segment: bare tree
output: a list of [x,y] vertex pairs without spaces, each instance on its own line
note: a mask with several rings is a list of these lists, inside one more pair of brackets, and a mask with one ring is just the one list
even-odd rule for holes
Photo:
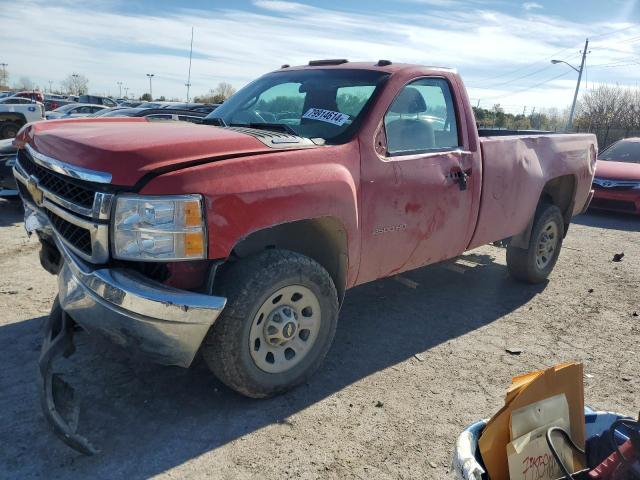
[[14,88],[20,90],[31,90],[34,88],[34,84],[32,80],[28,77],[27,76],[23,76],[15,83],[14,84]]
[[640,129],[640,90],[627,88],[616,85],[601,85],[585,93],[578,104],[578,126],[580,130],[596,133],[600,145],[602,149],[615,140],[637,134]]
[[65,78],[61,83],[62,87],[66,90],[68,94],[75,95],[82,95],[88,93],[88,80],[83,74],[72,73]]
[[236,91],[234,87],[230,83],[224,82],[220,82],[215,89],[210,89],[206,94],[194,98],[194,102],[199,103],[222,103],[232,96]]
[[215,95],[216,95],[224,101],[231,97],[236,91],[234,87],[230,83],[224,82],[220,82],[217,86],[214,91]]

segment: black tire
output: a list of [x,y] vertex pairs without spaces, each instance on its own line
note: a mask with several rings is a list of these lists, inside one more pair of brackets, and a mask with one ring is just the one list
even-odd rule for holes
[[[507,266],[511,276],[518,280],[532,284],[536,284],[545,281],[553,269],[557,261],[561,249],[564,236],[564,222],[562,214],[558,207],[549,203],[541,203],[536,212],[528,248],[523,249],[509,245],[506,252]],[[536,260],[538,246],[545,232],[544,231],[551,223],[555,225],[555,233],[557,236],[555,249],[545,265],[541,268]]]
[[[216,377],[233,390],[251,398],[265,398],[288,390],[306,381],[317,369],[324,359],[332,343],[337,324],[338,310],[338,296],[334,283],[325,269],[312,259],[291,251],[271,249],[248,257],[228,266],[222,273],[214,292],[227,298],[227,305],[204,339],[201,350],[204,360]],[[279,373],[268,373],[259,368],[251,356],[250,336],[251,328],[259,309],[278,290],[291,285],[301,285],[309,289],[316,297],[320,306],[320,322],[314,343],[302,359],[289,370]]]
[[20,128],[21,127],[12,122],[7,122],[0,125],[0,136],[4,139],[10,138],[14,138],[17,134]]

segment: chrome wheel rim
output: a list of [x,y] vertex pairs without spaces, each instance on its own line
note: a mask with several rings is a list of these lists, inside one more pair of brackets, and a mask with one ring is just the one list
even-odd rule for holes
[[541,270],[545,269],[550,263],[554,257],[557,247],[559,239],[558,228],[555,222],[551,221],[544,226],[538,239],[536,251],[536,257],[535,259],[537,268]]
[[258,310],[252,322],[249,339],[249,347],[252,359],[258,368],[268,373],[283,373],[294,367],[302,361],[312,348],[317,338],[321,320],[321,310],[318,298],[309,288],[299,285],[293,285],[282,288],[271,294]]

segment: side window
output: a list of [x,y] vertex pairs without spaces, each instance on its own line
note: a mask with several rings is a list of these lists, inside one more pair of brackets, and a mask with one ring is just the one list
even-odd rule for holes
[[453,149],[459,146],[458,130],[453,99],[449,85],[444,79],[436,78],[424,78],[406,85],[394,100],[384,118],[388,152],[392,155],[415,153],[435,150]]

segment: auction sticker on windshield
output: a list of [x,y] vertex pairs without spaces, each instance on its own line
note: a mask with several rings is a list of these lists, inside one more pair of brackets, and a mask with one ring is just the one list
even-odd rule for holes
[[316,108],[310,108],[303,116],[302,118],[317,120],[341,126],[349,119],[349,115],[334,111]]

